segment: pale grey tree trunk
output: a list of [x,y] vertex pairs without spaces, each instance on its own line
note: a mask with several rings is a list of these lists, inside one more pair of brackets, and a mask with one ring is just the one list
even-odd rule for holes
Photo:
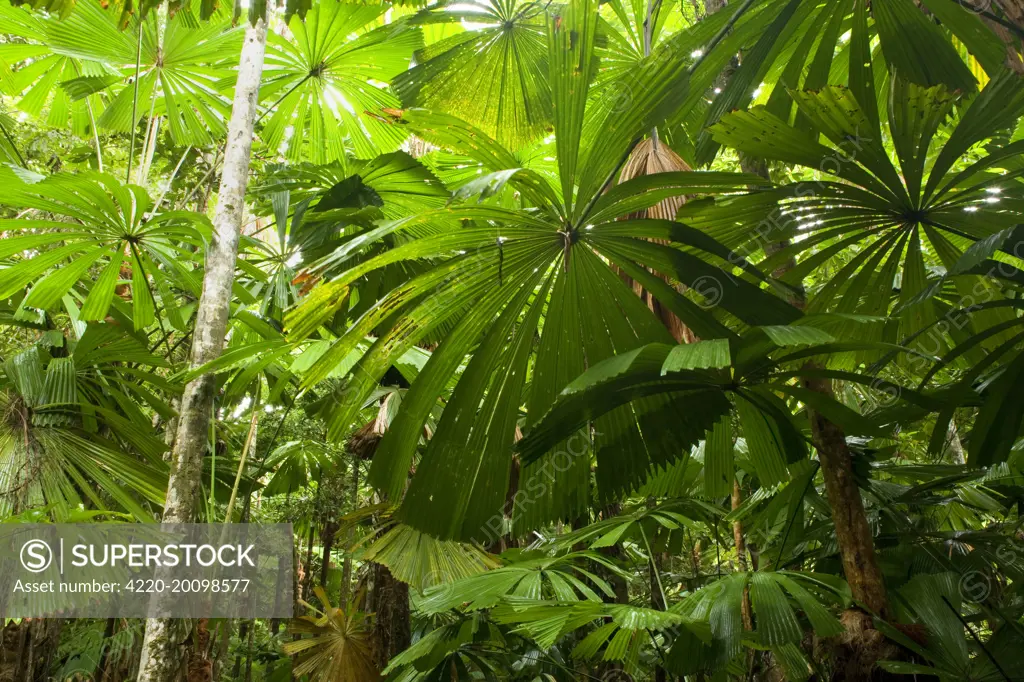
[[[259,86],[263,68],[267,29],[265,21],[259,20],[256,25],[247,27],[241,54],[231,118],[229,123],[212,240],[207,256],[203,287],[192,341],[191,366],[196,367],[216,359],[222,352],[230,309],[231,292],[244,210],[254,126],[257,115]],[[212,375],[204,374],[191,381],[185,388],[180,405],[178,425],[172,453],[171,469],[163,517],[163,523],[181,523],[194,521],[201,485],[202,463],[207,444],[209,422],[214,402],[215,381]],[[170,682],[182,676],[184,621],[171,619],[152,619],[147,621],[137,682]]]
[[953,462],[960,465],[966,464],[966,460],[964,450],[959,435],[957,425],[954,419],[950,419],[947,434],[947,441]]

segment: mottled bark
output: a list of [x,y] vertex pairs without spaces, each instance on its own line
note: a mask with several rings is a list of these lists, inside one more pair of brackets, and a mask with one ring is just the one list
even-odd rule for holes
[[962,443],[959,437],[957,425],[955,421],[951,418],[947,432],[947,443],[952,460],[956,464],[962,465],[966,464],[966,459]]
[[373,568],[373,586],[371,610],[375,615],[373,633],[375,662],[379,670],[384,670],[390,659],[408,648],[411,643],[411,632],[409,594],[408,585],[396,579],[385,565],[374,563]]
[[[206,257],[206,267],[192,343],[191,366],[196,367],[216,359],[221,354],[227,327],[238,246],[244,211],[254,125],[257,113],[259,87],[263,66],[267,31],[265,22],[261,20],[246,28],[227,139],[212,241]],[[171,470],[162,520],[168,524],[194,521],[201,485],[202,463],[207,446],[209,420],[214,404],[215,377],[205,373],[188,383],[181,399],[178,428],[172,453]],[[170,619],[150,619],[147,624],[140,663],[138,682],[170,682],[182,674],[180,644],[184,629],[181,622]]]
[[210,656],[210,643],[211,634],[209,630],[209,619],[201,618],[197,623],[194,635],[191,653],[189,657],[187,678],[188,682],[213,682],[213,668]]
[[[170,462],[172,457],[179,421],[177,413],[166,421],[164,433],[164,443],[169,447],[163,454],[163,461]],[[180,408],[180,402],[177,398],[173,398],[170,403],[171,408],[176,411]]]
[[[212,241],[207,255],[203,287],[195,325],[190,365],[196,367],[216,359],[222,352],[227,327],[240,231],[243,219],[253,132],[266,38],[266,25],[262,21],[246,30],[232,116],[230,120]],[[188,383],[182,396],[178,429],[172,457],[172,469],[163,516],[164,522],[186,522],[193,519],[196,509],[203,455],[207,447],[208,427],[214,395],[215,379],[212,374],[204,374]]]
[[[811,426],[812,444],[817,452],[835,527],[836,537],[845,578],[850,586],[853,598],[867,609],[885,618],[889,610],[884,580],[878,564],[872,534],[853,471],[851,454],[842,429],[809,406],[805,406]],[[831,642],[830,657],[839,671],[834,680],[856,681],[869,679],[876,669],[877,661],[892,655],[884,647],[885,638],[874,627],[870,616],[856,608],[843,613],[844,635]],[[811,377],[803,380],[804,387],[834,400],[835,393],[830,379]],[[741,155],[741,169],[770,180],[767,165],[763,159]],[[788,238],[768,236],[768,241],[761,246],[769,257],[790,246]],[[792,256],[775,265],[772,276],[780,279],[796,265]],[[789,302],[796,307],[804,309],[805,293],[801,284],[789,295]],[[813,361],[805,366],[811,370],[823,369],[821,365]]]
[[[810,411],[812,442],[818,453],[829,503],[832,511],[837,541],[846,579],[850,586],[853,598],[875,613],[885,616],[888,611],[888,603],[883,579],[877,560],[871,531],[852,467],[852,458],[842,429],[816,412]],[[809,378],[804,380],[805,388],[833,398],[833,390],[829,379]]]
[[32,618],[9,623],[2,629],[2,642],[0,642],[0,682],[44,682],[50,679],[49,670],[58,647],[63,621],[59,619]]
[[320,583],[326,590],[331,561],[331,555],[333,551],[337,532],[340,526],[335,520],[328,520],[325,525],[321,533],[322,551],[320,574]]

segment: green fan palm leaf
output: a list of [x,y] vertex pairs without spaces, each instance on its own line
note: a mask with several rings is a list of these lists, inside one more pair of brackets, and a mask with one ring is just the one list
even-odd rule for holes
[[[112,89],[110,104],[98,118],[97,125],[118,132],[129,132],[147,115],[166,117],[171,137],[176,144],[199,146],[211,144],[225,135],[230,102],[219,90],[222,81],[228,77],[241,44],[242,32],[216,20],[197,27],[187,20],[185,12],[163,20],[154,12],[131,22],[126,30],[121,30],[114,15],[94,0],[86,0],[77,4],[70,17],[62,21],[50,20],[46,28],[46,43],[55,53],[103,65],[114,78],[83,78],[70,84],[85,92]],[[135,75],[138,57],[138,81]]]
[[261,99],[271,105],[263,132],[266,145],[294,160],[308,160],[315,163],[344,162],[349,149],[359,158],[369,158],[381,152],[393,152],[405,138],[401,132],[379,120],[381,110],[400,106],[398,99],[387,90],[386,84],[408,67],[413,51],[423,43],[420,31],[403,23],[379,25],[387,7],[339,3],[322,3],[310,10],[303,21],[295,16],[289,24],[288,37],[274,33],[269,36],[263,82],[260,92]]
[[[129,393],[123,392],[118,382],[96,385],[112,374],[112,361],[103,358],[96,339],[82,339],[70,357],[55,357],[35,346],[5,361],[0,389],[4,419],[0,425],[0,510],[6,517],[34,507],[50,509],[56,520],[64,519],[80,505],[87,502],[95,509],[122,509],[141,521],[152,521],[153,513],[144,503],[162,504],[166,480],[166,465],[160,457],[165,446],[136,421],[118,415],[120,405],[133,403]],[[147,459],[139,459],[118,449],[117,442],[136,447]],[[100,430],[108,429],[111,437],[100,439]],[[145,416],[135,415],[145,425]]]
[[[894,82],[888,121],[880,128],[871,119],[855,91],[834,87],[815,92],[791,92],[799,110],[814,127],[813,137],[762,109],[728,115],[712,130],[717,140],[746,152],[801,165],[823,176],[724,201],[691,220],[699,227],[743,255],[761,252],[768,243],[792,241],[759,265],[769,271],[793,256],[800,259],[782,278],[793,285],[828,266],[836,271],[810,298],[808,310],[877,315],[899,308],[903,336],[911,336],[941,316],[942,310],[931,299],[930,268],[957,274],[950,279],[961,297],[977,294],[1002,297],[985,275],[985,254],[968,268],[957,264],[973,243],[992,238],[1020,221],[1017,171],[1001,172],[998,163],[1014,166],[1024,148],[1015,142],[993,150],[993,158],[974,162],[967,150],[992,138],[1024,109],[1024,93],[1018,78],[1009,74],[992,79],[983,91],[963,106],[957,123],[939,135],[955,101],[941,86],[928,89]],[[1003,311],[982,311],[970,323],[975,330],[1009,320]],[[896,159],[891,159],[882,145],[881,129],[892,138]],[[679,218],[688,219],[697,212],[684,207]],[[1014,272],[1012,252],[1005,269]]]
[[472,22],[474,28],[444,39],[417,52],[415,66],[394,79],[394,88],[405,107],[420,107],[441,111],[458,111],[463,118],[503,144],[512,148],[523,146],[539,137],[551,121],[551,100],[545,39],[545,8],[541,2],[518,0],[490,0],[471,9],[456,7],[425,11],[412,19],[426,24],[461,21]]
[[[551,18],[551,84],[555,97],[556,183],[523,168],[508,174],[506,182],[529,198],[526,208],[503,208],[483,203],[452,206],[443,217],[468,222],[395,247],[332,278],[331,286],[347,286],[385,264],[415,259],[440,259],[438,265],[395,288],[365,312],[303,378],[308,387],[322,378],[374,330],[382,331],[339,392],[345,396],[324,413],[334,432],[348,422],[360,396],[367,395],[395,358],[443,323],[452,329],[411,387],[400,414],[376,454],[370,480],[398,498],[425,420],[452,371],[475,349],[405,497],[400,517],[410,525],[443,537],[469,539],[480,532],[503,504],[519,407],[524,404],[530,415],[542,414],[564,385],[595,362],[653,341],[670,341],[667,331],[608,265],[655,269],[691,286],[704,276],[723,283],[722,309],[746,322],[789,321],[800,315],[784,301],[684,250],[647,242],[643,222],[623,223],[618,219],[674,194],[739,188],[758,179],[725,174],[673,174],[601,195],[634,140],[658,120],[685,91],[686,61],[666,50],[653,55],[637,77],[649,85],[624,116],[599,106],[588,110],[587,89],[596,71],[596,18],[582,6],[569,15]],[[655,429],[667,447],[649,449],[643,442],[638,414],[626,408],[598,422],[597,456],[604,495],[640,481],[652,462],[681,457],[685,440],[703,431],[704,420],[716,414],[711,404],[705,412],[673,417],[694,426],[692,434]],[[477,128],[412,111],[400,113],[398,121],[426,139],[444,141],[456,151],[474,156],[493,173],[519,167],[513,155]],[[546,494],[529,511],[529,523],[569,515],[586,503],[589,443],[550,481],[563,495]],[[690,326],[712,333],[723,328],[715,316],[666,285],[665,298]],[[667,222],[660,228],[682,242],[727,257],[728,252],[698,233]],[[368,234],[366,242],[442,217],[440,213],[427,213],[405,221],[393,221]],[[318,313],[315,306],[300,306],[285,319],[287,328],[311,329],[302,319]],[[538,487],[547,473],[537,463],[524,477]],[[458,495],[442,502],[435,494],[443,479]],[[643,403],[638,412],[672,407]],[[531,365],[534,379],[528,388],[524,380]],[[750,278],[765,278],[747,266]],[[352,253],[357,241],[342,251]]]
[[56,306],[66,294],[96,276],[85,288],[81,313],[82,320],[103,320],[109,312],[120,281],[126,274],[130,279],[134,324],[140,330],[156,320],[155,298],[160,297],[166,309],[175,309],[172,287],[198,295],[201,279],[189,265],[196,251],[201,251],[209,232],[208,220],[196,214],[171,211],[149,216],[154,203],[140,186],[126,185],[106,174],[86,173],[78,175],[58,174],[32,183],[11,176],[0,205],[29,210],[42,217],[2,221],[3,229],[12,235],[4,241],[0,256],[12,262],[0,272],[0,297],[10,297],[29,288],[23,305],[46,310]]
[[335,682],[373,682],[381,678],[374,664],[370,626],[367,615],[359,612],[350,604],[344,607],[333,606],[323,587],[314,587],[314,592],[323,606],[323,611],[314,610],[316,615],[299,617],[291,621],[288,630],[301,637],[283,645],[284,653],[297,656],[297,663],[292,671],[297,675],[308,675],[310,679]]
[[91,132],[94,119],[102,114],[104,103],[100,96],[74,87],[76,83],[101,81],[112,76],[110,69],[103,64],[79,59],[54,52],[48,44],[47,28],[50,22],[24,8],[0,5],[0,16],[5,34],[21,39],[0,43],[0,63],[5,68],[11,67],[14,72],[0,77],[0,92],[17,97],[16,105],[21,111],[38,118],[45,112],[47,125],[63,127],[71,123],[71,131],[83,137]]

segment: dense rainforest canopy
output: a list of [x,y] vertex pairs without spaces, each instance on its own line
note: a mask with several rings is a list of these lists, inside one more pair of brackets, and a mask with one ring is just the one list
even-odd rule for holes
[[924,680],[990,682],[1024,680],[1024,288],[1024,5],[1018,0],[313,0],[261,1],[0,0],[0,519],[5,523],[291,523],[294,531],[294,619],[5,618],[0,646],[0,680],[450,682]]

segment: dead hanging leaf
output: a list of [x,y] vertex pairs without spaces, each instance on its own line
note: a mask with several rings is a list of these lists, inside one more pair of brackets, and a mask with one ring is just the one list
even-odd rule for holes
[[[691,167],[675,152],[667,145],[659,141],[656,136],[647,138],[638,144],[624,165],[619,177],[619,184],[638,177],[668,172],[692,171]],[[676,315],[666,308],[637,282],[620,271],[619,276],[641,299],[661,321],[679,343],[690,343],[696,341],[697,337]],[[665,220],[674,220],[679,209],[687,201],[685,196],[668,197],[654,206],[628,217],[633,219],[642,218]],[[658,243],[667,244],[665,240],[651,240]],[[676,284],[678,290],[683,291],[682,285]],[[669,278],[661,276],[667,283]]]

